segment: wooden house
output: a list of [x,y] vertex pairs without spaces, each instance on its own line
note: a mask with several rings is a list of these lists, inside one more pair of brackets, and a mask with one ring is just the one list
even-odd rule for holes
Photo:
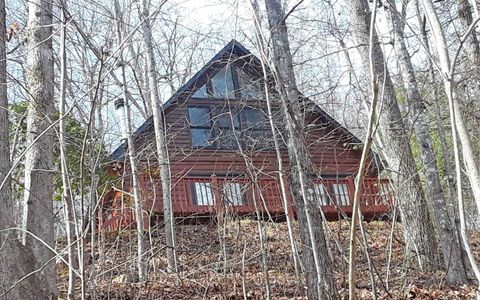
[[[270,79],[265,83],[260,61],[237,41],[231,41],[165,103],[163,109],[166,124],[172,183],[171,188],[174,216],[182,217],[210,216],[221,210],[241,214],[255,213],[255,207],[264,214],[280,216],[285,213],[278,181],[278,166],[267,109],[264,90],[267,85],[272,103],[272,119],[279,133],[279,140],[284,167],[288,172],[288,159],[281,113],[273,85]],[[327,218],[337,218],[341,215],[350,215],[354,189],[354,176],[357,170],[361,154],[361,141],[312,101],[304,97],[301,102],[305,125],[306,139],[315,174],[310,174],[315,184],[312,191]],[[100,226],[107,231],[135,224],[133,202],[129,194],[131,190],[131,175],[129,171],[125,142],[111,154],[108,172],[117,176],[121,179],[103,199],[100,212]],[[140,164],[139,175],[145,221],[155,221],[155,217],[163,215],[162,194],[156,155],[153,128],[153,120],[151,117],[134,132],[135,149]],[[361,202],[362,213],[367,217],[388,212],[391,196],[387,181],[378,178],[379,169],[371,156]],[[292,198],[288,191],[288,210],[294,214]]]

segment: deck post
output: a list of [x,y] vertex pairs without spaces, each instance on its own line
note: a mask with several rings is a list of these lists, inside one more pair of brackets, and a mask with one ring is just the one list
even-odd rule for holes
[[223,204],[221,200],[220,188],[216,174],[212,174],[211,177],[212,190],[214,197],[214,207],[216,212],[219,213],[223,211]]
[[[350,201],[349,205],[353,207],[353,203],[355,191],[355,176],[353,175],[347,177],[347,181],[349,200]],[[360,200],[360,208],[362,207],[363,203],[361,197]],[[363,183],[358,183],[361,184]]]

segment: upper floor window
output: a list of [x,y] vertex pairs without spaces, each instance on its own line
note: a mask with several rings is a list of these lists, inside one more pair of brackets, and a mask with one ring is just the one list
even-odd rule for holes
[[191,130],[192,146],[196,147],[201,146],[209,146],[212,142],[212,121],[210,115],[210,106],[200,106],[196,107],[188,107],[188,114]]
[[260,109],[247,107],[242,109],[231,109],[227,107],[216,107],[213,105],[200,105],[202,106],[188,107],[188,115],[190,124],[192,147],[211,147],[231,149],[238,149],[239,147],[250,146],[256,147],[260,145],[266,146],[271,137],[266,116],[264,112]]
[[263,87],[261,84],[261,80],[252,76],[234,64],[229,64],[221,69],[202,86],[191,96],[194,98],[205,98],[228,99],[263,99]]

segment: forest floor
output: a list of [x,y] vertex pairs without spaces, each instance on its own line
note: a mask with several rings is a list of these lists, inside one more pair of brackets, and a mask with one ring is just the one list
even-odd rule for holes
[[[258,222],[251,220],[229,221],[224,227],[212,221],[206,224],[192,225],[177,225],[176,232],[178,272],[174,274],[165,274],[166,264],[164,257],[163,236],[160,231],[153,231],[147,242],[150,248],[149,257],[149,280],[145,283],[135,283],[136,254],[136,240],[134,231],[126,231],[120,234],[106,236],[102,250],[96,252],[95,264],[89,256],[86,272],[87,277],[91,278],[87,286],[87,296],[92,299],[266,299],[266,274],[262,267],[262,252],[260,247],[258,231]],[[423,272],[418,269],[414,261],[405,257],[401,224],[397,223],[392,231],[392,222],[374,221],[365,224],[370,254],[374,267],[376,291],[378,299],[472,299],[475,294],[475,285],[450,286],[445,283],[443,271]],[[265,232],[265,243],[267,250],[268,281],[273,299],[305,299],[305,286],[297,283],[291,253],[286,223],[262,222]],[[346,297],[348,292],[348,248],[349,226],[346,221],[328,222],[328,241],[334,260],[334,269],[337,286],[342,297]],[[368,262],[364,251],[361,246],[356,256],[357,286],[359,299],[373,299]],[[67,267],[58,264],[59,286],[59,293],[65,295],[67,283]],[[480,258],[480,232],[470,232],[472,246],[479,262]],[[88,244],[86,251],[91,252]],[[298,231],[294,235],[298,240]]]

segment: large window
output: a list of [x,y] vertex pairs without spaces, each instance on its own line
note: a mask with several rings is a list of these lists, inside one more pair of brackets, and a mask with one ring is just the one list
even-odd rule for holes
[[209,146],[212,142],[212,121],[210,115],[210,107],[206,106],[200,106],[198,107],[189,107],[188,112],[189,120],[191,128],[191,134],[192,146],[196,147],[203,146]]
[[214,105],[206,106],[188,107],[188,114],[191,131],[192,147],[199,147],[220,148],[231,149],[237,149],[240,147],[255,147],[259,145],[266,146],[272,140],[267,118],[262,110],[257,108],[230,109],[229,107],[215,107]]
[[255,99],[263,99],[264,94],[263,87],[261,80],[258,76],[252,76],[234,64],[228,64],[228,65],[219,70],[191,96],[194,98],[204,98],[227,99],[246,99],[250,100]]

